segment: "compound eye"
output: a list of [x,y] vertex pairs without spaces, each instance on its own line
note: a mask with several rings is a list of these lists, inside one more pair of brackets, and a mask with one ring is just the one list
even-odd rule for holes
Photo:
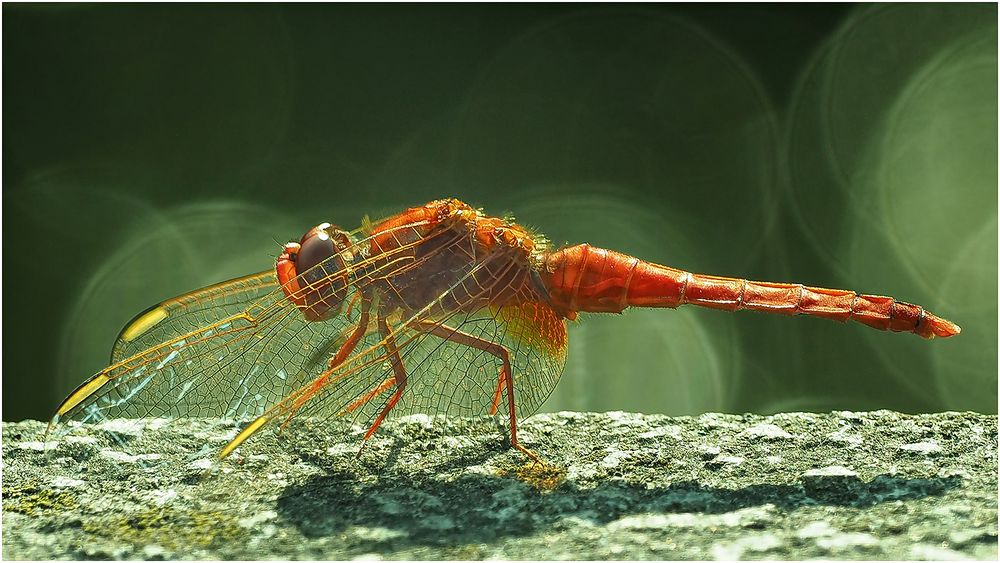
[[322,228],[325,224],[312,229],[302,238],[296,261],[296,269],[305,281],[310,284],[315,283],[334,273],[332,264],[323,264],[337,253],[337,249],[332,238],[326,230]]
[[347,295],[348,283],[347,265],[352,256],[349,251],[350,240],[347,234],[328,223],[324,223],[310,230],[302,237],[295,261],[295,269],[299,277],[303,292],[301,306],[310,320],[321,320],[329,318],[338,312]]

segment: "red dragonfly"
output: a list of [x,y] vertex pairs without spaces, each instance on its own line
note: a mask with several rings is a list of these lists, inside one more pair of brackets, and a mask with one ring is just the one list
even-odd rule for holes
[[512,446],[536,461],[537,456],[518,442],[517,421],[533,413],[553,390],[565,366],[568,322],[583,312],[619,313],[628,307],[676,307],[687,304],[729,311],[749,310],[788,315],[804,314],[843,322],[853,320],[880,330],[915,333],[925,338],[956,336],[961,328],[916,305],[851,291],[694,274],[585,244],[551,250],[541,236],[506,219],[491,217],[456,199],[444,198],[348,232],[327,223],[311,228],[298,243],[286,243],[274,269],[214,285],[161,303],[140,314],[123,329],[114,346],[111,365],[83,383],[61,403],[49,428],[62,421],[96,422],[112,418],[207,416],[250,421],[219,453],[223,458],[267,424],[283,428],[296,416],[344,416],[367,424],[366,441],[389,414],[440,412],[455,415],[505,414]]

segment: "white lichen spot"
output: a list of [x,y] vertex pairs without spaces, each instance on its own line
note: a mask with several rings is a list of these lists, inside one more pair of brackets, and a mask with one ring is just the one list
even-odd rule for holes
[[493,476],[497,474],[497,470],[485,464],[477,464],[464,468],[463,473],[467,475],[484,475]]
[[471,445],[468,440],[465,440],[457,436],[444,436],[441,440],[443,447],[447,450],[452,449],[457,450],[470,447]]
[[52,478],[51,485],[56,488],[76,488],[85,486],[85,481],[78,479],[70,478],[62,476]]
[[148,421],[147,426],[147,430],[158,430],[168,425],[169,424],[169,420],[165,418],[158,417],[152,419]]
[[143,551],[144,557],[148,560],[160,559],[164,559],[164,555],[168,552],[164,548],[157,544],[151,544],[143,547]]
[[684,519],[683,517],[693,515],[687,514],[642,514],[644,515],[628,516],[607,524],[607,531],[616,532],[622,530],[656,530],[663,529],[669,526],[681,527],[678,521]]
[[807,470],[803,475],[806,477],[856,477],[857,473],[845,467],[836,465],[832,465],[826,467]]
[[629,413],[622,411],[611,411],[606,413],[606,416],[613,422],[612,426],[618,427],[621,426],[644,426],[648,424],[643,418],[633,413]]
[[781,546],[781,541],[776,535],[769,533],[757,534],[741,538],[733,542],[725,543],[719,543],[712,546],[711,553],[713,558],[717,560],[738,560],[743,558],[743,554],[748,551],[753,552],[764,552],[777,548]]
[[267,510],[245,518],[239,519],[238,524],[242,527],[250,529],[256,528],[263,523],[277,518],[277,514],[275,511]]
[[19,449],[40,451],[44,451],[49,448],[54,448],[58,445],[59,441],[49,441],[45,442],[37,441],[26,441],[16,444]]
[[660,530],[672,528],[701,529],[713,529],[727,527],[740,527],[751,521],[757,521],[763,518],[769,518],[768,513],[773,511],[773,504],[763,507],[755,507],[751,509],[743,509],[718,515],[695,513],[643,514],[624,517],[607,525],[607,530],[614,532],[625,530]]
[[962,479],[970,479],[971,477],[970,473],[963,468],[947,467],[948,468],[943,468],[938,471],[937,477],[945,479],[949,478],[958,477]]
[[738,456],[719,456],[712,460],[716,463],[725,464],[725,465],[733,467],[741,465],[745,460],[745,458]]
[[824,549],[831,550],[842,550],[851,549],[859,547],[868,547],[878,545],[878,539],[869,534],[861,533],[839,533],[826,537],[821,537],[816,539],[816,545]]
[[652,439],[667,436],[675,440],[680,439],[681,435],[681,429],[679,426],[672,425],[668,426],[663,426],[657,427],[649,431],[639,434],[637,438],[644,439]]
[[805,539],[812,538],[827,537],[839,532],[835,529],[826,521],[815,521],[808,524],[800,529],[796,534],[797,537]]
[[357,454],[359,446],[353,443],[339,443],[329,447],[325,450],[328,455],[334,455]]
[[726,415],[718,413],[704,413],[696,418],[700,425],[709,428],[736,428],[737,426],[732,420],[732,418]]
[[165,490],[155,490],[150,493],[150,498],[153,503],[159,506],[163,506],[169,504],[178,497],[178,493],[172,489],[167,489]]
[[614,468],[619,466],[622,460],[626,459],[631,455],[627,452],[618,450],[609,450],[609,454],[600,462],[600,466],[607,468]]
[[930,455],[942,452],[942,449],[938,444],[932,441],[926,441],[924,442],[912,443],[901,445],[898,449],[902,451],[926,455]]
[[860,436],[850,432],[851,428],[850,426],[844,426],[838,430],[827,435],[830,440],[838,443],[847,445],[849,447],[859,447],[863,442],[863,438]]
[[748,437],[773,440],[780,439],[788,439],[793,438],[793,435],[787,432],[775,424],[761,423],[746,429],[741,434]]
[[948,537],[949,542],[954,545],[963,545],[982,537],[986,536],[988,533],[981,529],[961,529],[949,532]]
[[970,560],[972,558],[960,552],[942,547],[925,544],[917,544],[912,547],[910,551],[910,559],[914,560],[947,561]]
[[369,527],[361,526],[355,526],[350,531],[350,537],[355,537],[365,541],[376,542],[380,542],[387,541],[406,536],[405,532],[378,526]]
[[703,459],[712,459],[718,456],[721,452],[721,448],[717,446],[711,445],[701,445],[697,448]]
[[766,460],[773,465],[777,465],[782,464],[783,460],[782,456],[772,455],[766,457]]
[[399,417],[399,422],[403,424],[413,424],[421,426],[425,428],[431,428],[434,420],[432,416],[422,413],[418,413]]
[[593,467],[589,465],[578,465],[574,464],[569,466],[567,469],[566,479],[571,482],[581,480],[589,480],[595,478],[597,475],[597,470]]
[[99,452],[102,456],[112,460],[124,463],[135,463],[141,461],[154,461],[162,458],[162,454],[152,453],[133,455],[123,452],[108,449],[104,449]]
[[189,463],[187,467],[191,469],[202,470],[211,468],[214,464],[214,460],[210,458],[200,458],[202,459],[197,459]]

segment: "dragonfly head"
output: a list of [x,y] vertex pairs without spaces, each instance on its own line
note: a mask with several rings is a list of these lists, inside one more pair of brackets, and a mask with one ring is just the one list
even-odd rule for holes
[[303,313],[308,321],[320,321],[328,319],[338,313],[347,296],[349,283],[349,266],[353,261],[352,242],[347,232],[328,223],[323,223],[309,230],[297,244],[293,242],[286,244],[276,263],[276,272],[284,293]]

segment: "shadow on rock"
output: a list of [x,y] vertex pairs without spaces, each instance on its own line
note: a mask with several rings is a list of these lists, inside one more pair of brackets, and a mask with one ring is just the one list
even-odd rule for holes
[[[357,526],[346,540],[373,549],[388,542],[395,549],[408,546],[449,546],[490,542],[506,536],[522,536],[560,527],[562,519],[578,518],[602,525],[630,515],[692,513],[695,518],[769,504],[786,511],[803,506],[819,504],[864,507],[892,500],[909,500],[942,494],[962,484],[959,477],[925,479],[880,475],[868,482],[853,476],[807,478],[795,484],[759,484],[737,489],[706,487],[692,481],[674,483],[666,487],[649,489],[644,486],[614,482],[583,489],[568,481],[549,493],[541,493],[515,478],[470,473],[447,482],[391,471],[383,472],[376,483],[361,484],[350,471],[314,477],[304,483],[288,487],[278,501],[278,513],[308,537],[332,536]],[[745,527],[766,527],[766,522],[749,521]]]

